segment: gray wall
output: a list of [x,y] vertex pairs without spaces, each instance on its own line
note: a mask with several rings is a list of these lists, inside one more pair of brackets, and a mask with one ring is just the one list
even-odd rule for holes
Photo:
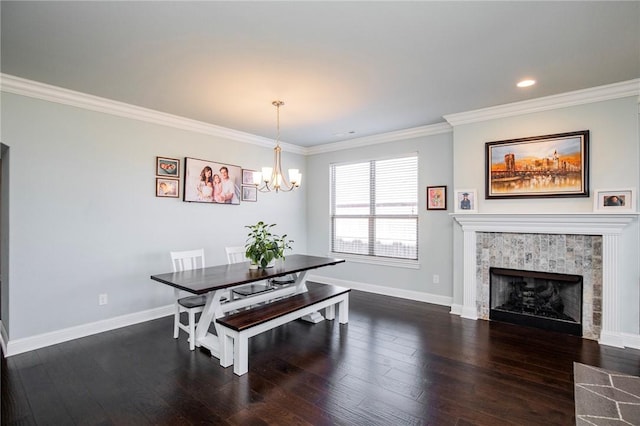
[[[397,295],[407,290],[412,297],[438,302],[438,296],[452,297],[452,269],[451,220],[448,213],[452,211],[452,134],[447,132],[423,137],[401,140],[309,156],[307,162],[309,173],[314,178],[308,180],[308,195],[307,204],[308,218],[307,227],[309,252],[319,255],[328,255],[330,248],[329,192],[330,181],[329,170],[331,163],[365,161],[371,159],[398,156],[417,152],[419,171],[418,179],[419,197],[419,269],[405,267],[387,266],[349,261],[333,268],[326,268],[319,272],[324,276],[347,281],[351,284],[362,286],[377,286],[386,288],[380,292]],[[449,211],[426,211],[426,186],[447,185]],[[439,275],[441,281],[437,284],[433,283],[433,274]]]
[[[244,244],[246,233],[244,226],[262,220],[278,224],[276,229],[294,239],[294,252],[306,252],[305,212],[305,188],[293,193],[259,194],[257,203],[245,202],[238,206],[186,203],[181,200],[155,197],[155,156],[178,158],[193,157],[255,169],[273,162],[273,149],[243,143],[2,92],[2,142],[10,147],[10,253],[8,298],[2,297],[9,307],[6,327],[11,340],[32,336],[168,305],[172,297],[171,289],[148,279],[151,274],[171,271],[168,251],[204,247],[208,264],[226,263],[224,246]],[[284,153],[284,167],[298,167],[306,177],[305,157]],[[109,303],[98,307],[99,293],[107,293]]]
[[[194,157],[256,169],[272,162],[272,149],[231,140],[2,92],[1,142],[10,148],[2,156],[10,161],[1,178],[9,183],[9,193],[3,192],[2,208],[9,211],[3,223],[2,256],[11,256],[2,267],[2,280],[7,283],[2,294],[3,324],[12,341],[165,306],[171,302],[172,290],[148,279],[151,274],[170,270],[168,251],[204,247],[208,264],[225,263],[224,246],[244,244],[246,225],[261,220],[275,223],[295,240],[294,252],[322,255],[329,254],[329,164],[419,153],[419,267],[411,268],[351,262],[322,270],[322,276],[376,291],[438,303],[461,303],[461,234],[450,217],[454,188],[477,188],[479,212],[591,212],[593,198],[514,200],[484,200],[484,142],[585,129],[591,130],[591,189],[639,187],[640,165],[637,97],[633,97],[454,126],[453,131],[310,155],[282,154],[285,167],[299,167],[304,175],[302,189],[290,194],[258,194],[258,202],[231,206],[187,203],[154,197],[155,156]],[[638,333],[638,224],[633,225],[623,239],[624,255],[636,266],[623,277],[629,284],[620,296],[625,330]],[[447,185],[449,211],[426,211],[426,186]],[[109,304],[98,307],[98,294],[109,294]],[[440,275],[440,284],[432,283],[434,274]]]

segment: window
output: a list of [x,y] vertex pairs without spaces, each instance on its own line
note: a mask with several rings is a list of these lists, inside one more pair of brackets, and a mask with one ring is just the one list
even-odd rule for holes
[[407,157],[369,161],[360,163],[331,165],[331,252],[401,259],[417,260],[418,206],[417,155]]

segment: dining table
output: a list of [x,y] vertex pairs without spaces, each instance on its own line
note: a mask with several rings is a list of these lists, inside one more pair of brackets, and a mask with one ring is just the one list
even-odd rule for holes
[[[215,320],[226,314],[258,304],[306,292],[307,288],[306,283],[308,274],[311,270],[343,263],[345,259],[298,254],[292,254],[276,261],[274,267],[255,269],[250,269],[250,261],[195,269],[151,275],[151,280],[197,295],[205,295],[206,302],[197,324],[195,334],[195,345],[209,350],[212,355],[220,359],[221,344],[218,336],[222,335]],[[240,298],[222,297],[227,293],[238,287],[263,281],[269,281],[283,277],[291,277],[293,282],[287,285],[274,285],[272,290]],[[321,314],[317,312],[307,320],[314,322],[321,320]],[[209,331],[212,323],[216,331],[215,334]]]

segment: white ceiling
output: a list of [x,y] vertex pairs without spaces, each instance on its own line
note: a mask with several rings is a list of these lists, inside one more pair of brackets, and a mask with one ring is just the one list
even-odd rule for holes
[[[311,2],[307,1],[273,2],[147,2],[13,2],[1,1],[1,69],[3,73],[271,138],[275,137],[275,98],[286,101],[281,110],[281,140],[304,147],[443,122],[444,115],[640,78],[640,2],[480,2]],[[539,84],[525,90],[515,88],[516,81],[525,77],[535,78]]]

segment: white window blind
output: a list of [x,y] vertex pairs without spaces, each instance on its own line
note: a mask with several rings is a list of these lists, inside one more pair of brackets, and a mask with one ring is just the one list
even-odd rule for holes
[[416,260],[418,259],[418,164],[417,155],[405,157],[348,164],[331,165],[331,252]]

